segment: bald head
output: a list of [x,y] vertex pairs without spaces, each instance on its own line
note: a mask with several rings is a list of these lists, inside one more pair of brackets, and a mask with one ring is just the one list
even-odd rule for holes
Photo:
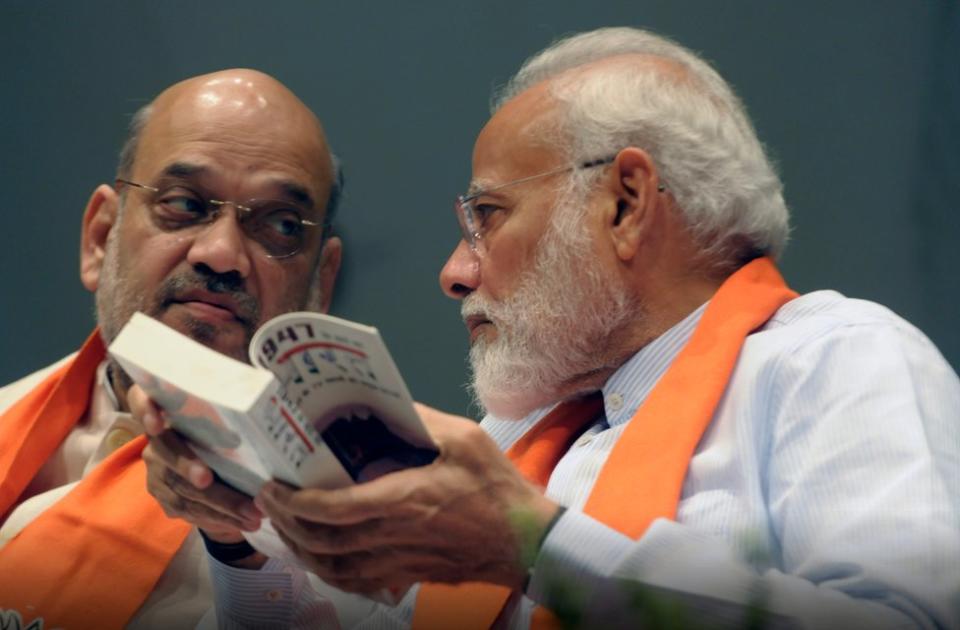
[[330,151],[322,125],[313,112],[292,92],[281,83],[267,74],[252,69],[229,69],[186,79],[168,88],[135,114],[131,122],[129,135],[120,154],[118,177],[136,179],[139,162],[160,143],[172,140],[181,141],[206,137],[222,137],[263,152],[266,159],[271,148],[293,160],[305,166],[310,176],[313,201],[322,211],[326,205],[326,222],[330,221],[340,194],[341,177],[337,160]]
[[133,118],[133,136],[125,148],[120,168],[121,187],[99,186],[88,202],[81,242],[81,278],[88,289],[96,292],[98,319],[105,339],[110,340],[136,310],[144,312],[217,350],[243,361],[253,332],[267,319],[293,310],[327,310],[340,261],[340,240],[327,237],[319,226],[328,225],[338,187],[337,170],[319,120],[292,92],[270,76],[253,70],[236,69],[190,78],[167,89]]
[[228,112],[240,117],[252,119],[261,113],[272,113],[285,114],[314,128],[321,138],[324,133],[315,115],[288,88],[272,77],[259,71],[250,69],[229,69],[186,79],[164,90],[153,102],[157,110],[175,110],[179,104],[194,110],[194,116],[217,121],[219,116]]

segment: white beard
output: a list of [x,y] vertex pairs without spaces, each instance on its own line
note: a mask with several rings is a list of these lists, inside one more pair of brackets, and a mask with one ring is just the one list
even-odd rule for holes
[[478,403],[489,412],[505,418],[521,418],[536,409],[583,392],[584,376],[604,367],[612,337],[628,323],[642,317],[642,307],[617,279],[609,276],[593,253],[591,240],[584,226],[581,195],[571,195],[576,198],[559,204],[550,225],[540,241],[533,268],[523,273],[513,294],[501,302],[490,301],[473,292],[462,303],[462,316],[482,315],[496,327],[496,337],[488,340],[481,334],[470,349],[473,378],[471,388]]

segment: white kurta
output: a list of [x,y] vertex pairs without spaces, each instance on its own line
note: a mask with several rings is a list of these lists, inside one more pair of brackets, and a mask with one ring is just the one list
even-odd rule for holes
[[[143,428],[126,413],[119,412],[112,390],[106,386],[105,362],[99,368],[87,412],[27,487],[23,496],[28,498],[20,503],[0,525],[0,548],[47,509],[63,497],[108,455],[141,433]],[[211,593],[206,557],[201,540],[194,529],[187,538],[168,566],[151,595],[127,625],[132,630],[154,630],[158,628],[189,628],[196,625],[210,605]],[[0,414],[29,392],[67,358],[0,389]],[[25,624],[33,620],[24,618]],[[3,603],[0,595],[0,611]]]

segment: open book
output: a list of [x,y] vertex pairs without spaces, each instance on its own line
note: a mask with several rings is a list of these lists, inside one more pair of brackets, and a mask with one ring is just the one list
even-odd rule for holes
[[414,408],[408,391],[376,328],[317,313],[301,312],[282,315],[268,321],[254,335],[249,350],[251,366],[221,354],[141,313],[135,314],[109,347],[110,354],[164,411],[173,428],[189,439],[195,451],[226,483],[252,496],[266,480],[276,478],[298,487],[334,488],[371,479],[393,470],[430,463],[437,453]]
[[[173,428],[188,438],[194,451],[224,481],[244,493],[254,496],[267,479],[278,479],[298,487],[334,488],[365,481],[401,468],[430,464],[438,453],[414,408],[408,391],[376,328],[317,313],[299,312],[278,316],[265,323],[255,334],[249,347],[251,366],[221,354],[141,313],[135,314],[108,348],[110,354],[162,409]],[[267,518],[257,532],[243,534],[253,546],[267,555],[306,568],[280,538]],[[395,604],[401,593],[386,589],[373,597],[384,603]]]

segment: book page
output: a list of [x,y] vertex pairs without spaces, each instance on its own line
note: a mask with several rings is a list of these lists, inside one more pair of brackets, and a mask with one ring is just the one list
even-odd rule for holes
[[339,483],[362,482],[394,470],[430,463],[436,455],[436,450],[413,407],[412,400],[401,377],[375,328],[316,313],[292,313],[274,318],[259,330],[251,344],[251,361],[272,371],[281,385],[282,397],[303,415],[296,427],[296,439],[306,451],[297,468],[303,486],[331,486],[337,482],[330,469],[331,461],[337,462],[348,477]]

